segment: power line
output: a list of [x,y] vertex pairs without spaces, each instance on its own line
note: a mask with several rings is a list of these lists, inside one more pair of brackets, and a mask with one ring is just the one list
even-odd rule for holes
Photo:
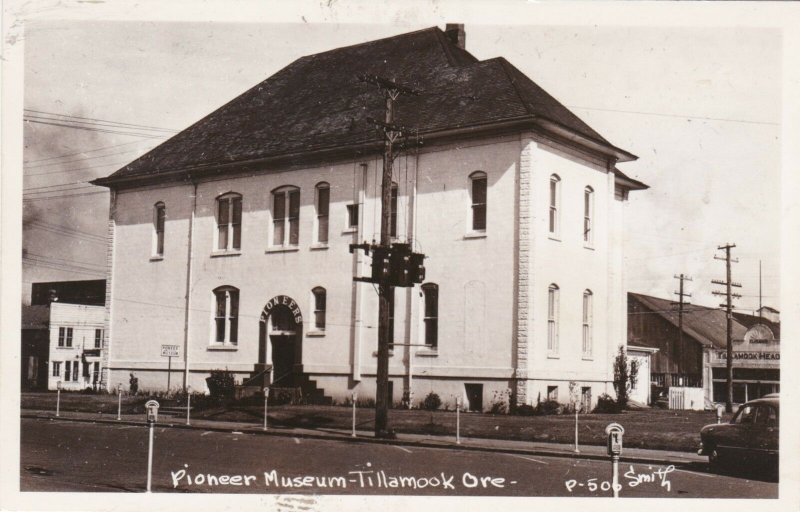
[[672,114],[638,111],[633,111],[613,109],[588,107],[569,105],[565,105],[565,107],[585,110],[600,111],[620,113],[642,115],[647,115],[663,117],[670,117],[686,119],[694,119],[712,121],[735,122],[735,123],[754,124],[779,126],[781,123],[762,121],[758,121],[738,119],[728,118],[717,118],[713,117],[697,116],[678,114]]
[[33,160],[23,161],[23,164],[30,163],[34,163],[69,157],[105,150],[123,146],[127,146],[133,144],[138,144],[143,141],[129,141],[129,142],[107,146],[103,146],[98,148],[62,155],[55,156]]
[[132,136],[155,139],[162,139],[166,137],[165,135],[156,135],[122,131],[96,128],[83,126],[79,126],[68,124],[53,122],[49,122],[23,117],[24,122],[71,128],[79,129],[96,132]]
[[124,160],[126,161],[121,161],[90,166],[81,167],[68,169],[64,169],[56,171],[52,171],[35,173],[24,173],[25,176],[35,176],[57,174],[68,172],[74,172],[98,168],[109,167],[114,166],[114,167],[125,164],[128,164],[132,161],[128,160]]
[[[35,169],[45,167],[49,167],[58,165],[62,165],[79,162],[84,162],[88,160],[104,158],[139,151],[137,148],[122,151],[101,155],[89,156],[82,158],[70,160],[63,160],[46,163],[41,163],[37,165],[32,165],[22,166],[26,169]],[[44,175],[49,173],[40,173]]]
[[88,117],[55,113],[30,109],[24,109],[24,111],[45,116],[53,116],[67,118],[66,121],[70,121],[78,123],[105,124],[115,126],[149,130],[176,133],[178,130],[159,127],[114,121]]
[[59,199],[71,197],[75,197],[92,195],[97,194],[104,194],[108,192],[107,190],[99,190],[101,191],[72,194],[57,195],[47,196],[40,196],[28,198],[23,198],[23,201],[34,201],[38,200]]

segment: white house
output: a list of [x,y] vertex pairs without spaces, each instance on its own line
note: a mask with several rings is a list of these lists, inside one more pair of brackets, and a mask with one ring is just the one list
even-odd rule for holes
[[50,311],[49,332],[49,356],[48,389],[55,390],[61,381],[62,389],[71,390],[84,390],[88,388],[97,389],[100,384],[101,367],[106,311],[103,306],[98,306],[52,302],[49,307]]
[[179,345],[172,383],[203,391],[210,370],[227,368],[244,381],[266,369],[273,386],[301,388],[307,395],[342,398],[357,389],[360,396],[375,396],[378,300],[373,285],[352,280],[370,273],[370,257],[348,251],[348,244],[379,239],[382,136],[366,118],[383,119],[384,98],[379,90],[358,80],[359,74],[372,73],[414,88],[420,94],[397,99],[396,123],[417,129],[393,164],[392,222],[395,238],[426,254],[427,281],[420,287],[394,289],[393,313],[394,350],[389,364],[394,402],[410,391],[415,402],[433,390],[448,402],[462,395],[473,409],[483,409],[499,398],[528,404],[549,397],[567,401],[569,382],[578,382],[585,402],[612,390],[612,358],[626,336],[622,240],[623,209],[629,191],[647,187],[618,170],[616,164],[636,157],[612,145],[501,57],[480,62],[465,50],[463,25],[448,26],[447,32],[433,28],[303,57],[114,174],[93,183],[111,188],[106,383],[110,388],[136,374],[143,389],[164,389],[168,360],[160,354],[162,344]]

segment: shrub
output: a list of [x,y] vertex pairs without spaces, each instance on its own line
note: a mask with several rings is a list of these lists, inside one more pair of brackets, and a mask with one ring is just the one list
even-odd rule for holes
[[532,416],[536,413],[536,409],[534,406],[527,404],[518,405],[514,411],[514,414],[522,416]]
[[434,393],[435,392],[430,392],[425,398],[422,405],[423,409],[432,411],[441,408],[442,402],[438,394]]
[[562,410],[561,404],[555,400],[546,400],[546,401],[538,403],[535,411],[537,415],[554,415],[561,414]]
[[508,411],[508,402],[507,397],[510,397],[511,390],[506,390],[504,391],[494,391],[492,400],[489,411],[492,414],[506,414]]
[[620,412],[620,408],[617,402],[614,398],[607,394],[603,392],[598,398],[597,404],[592,412],[595,413],[608,413],[615,414]]
[[227,370],[212,370],[209,377],[206,380],[210,395],[215,398],[232,398],[234,395],[235,386],[233,373]]

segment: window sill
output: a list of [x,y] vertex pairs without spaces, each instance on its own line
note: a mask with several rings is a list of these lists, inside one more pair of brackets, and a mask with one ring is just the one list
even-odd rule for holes
[[163,255],[157,255],[155,256],[151,256],[149,259],[149,261],[154,262],[161,261],[165,258],[164,257]]
[[593,356],[589,355],[583,355],[582,358],[582,360],[587,361],[592,361],[594,360]]
[[593,245],[590,245],[584,244],[583,248],[592,251],[596,250],[595,249]]
[[547,354],[547,358],[550,359],[560,359],[560,355],[551,353],[549,354]]
[[78,347],[68,346],[58,346],[60,347],[55,347],[59,350],[64,350],[68,349],[71,350]]
[[318,243],[310,246],[310,250],[327,250],[330,246],[326,243]]
[[268,248],[265,252],[268,254],[271,253],[276,253],[295,252],[299,251],[299,246],[276,246]]
[[311,330],[313,331],[308,331],[306,334],[307,337],[324,337],[325,335],[325,331],[323,330]]
[[484,231],[473,231],[466,233],[463,238],[466,239],[478,239],[487,238],[487,233]]
[[551,233],[551,234],[548,235],[548,239],[553,241],[560,242],[561,242],[561,238],[556,235]]
[[236,351],[238,350],[238,346],[232,345],[209,345],[207,348],[208,351]]
[[241,250],[218,250],[212,252],[211,255],[212,258],[219,257],[224,257],[241,256]]
[[[377,351],[373,351],[372,356],[376,358],[378,357],[378,353]],[[389,357],[393,357],[394,355],[394,354],[393,350],[390,350],[389,353]]]
[[434,348],[425,348],[427,349],[422,349],[418,350],[415,354],[415,356],[424,357],[438,357],[438,349]]
[[358,227],[356,226],[354,227],[347,228],[341,232],[343,233],[341,234],[352,234],[357,232],[358,231]]

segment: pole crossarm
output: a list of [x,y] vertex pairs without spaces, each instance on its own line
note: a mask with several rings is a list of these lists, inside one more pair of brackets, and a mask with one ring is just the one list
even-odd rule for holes
[[[376,75],[368,74],[363,74],[358,76],[358,79],[362,82],[368,83],[376,85],[382,89],[392,91],[396,91],[396,93],[418,96],[419,92],[409,87],[396,83],[393,81]],[[391,99],[396,99],[396,96]]]

